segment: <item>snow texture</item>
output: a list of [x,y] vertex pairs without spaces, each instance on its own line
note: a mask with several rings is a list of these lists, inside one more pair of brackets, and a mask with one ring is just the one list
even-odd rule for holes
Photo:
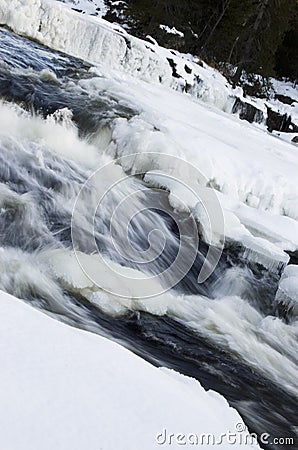
[[[155,437],[165,429],[170,433],[197,433],[214,433],[216,437],[231,430],[242,436],[244,443],[248,432],[237,433],[236,428],[246,429],[238,413],[227,405],[226,399],[211,391],[206,392],[197,381],[165,369],[157,369],[115,343],[93,334],[69,327],[46,316],[11,296],[0,291],[0,309],[2,320],[0,325],[1,389],[0,396],[1,448],[17,450],[42,450],[64,449],[79,450],[85,449],[126,450],[152,449],[161,447]],[[240,448],[259,448],[257,444],[239,445]],[[224,441],[218,448],[228,449],[232,446]],[[172,442],[171,448],[181,448],[179,444]],[[199,448],[211,448],[205,444]],[[194,446],[186,445],[188,449]]]

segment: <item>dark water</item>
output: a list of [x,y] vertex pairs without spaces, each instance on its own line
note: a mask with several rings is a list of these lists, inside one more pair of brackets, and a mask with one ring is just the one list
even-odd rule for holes
[[[205,337],[193,332],[181,323],[167,316],[158,317],[142,312],[131,312],[122,317],[114,318],[104,314],[78,295],[64,290],[65,299],[77,307],[84,319],[88,318],[94,324],[93,331],[100,333],[104,331],[139,355],[158,366],[162,365],[198,379],[205,388],[211,388],[224,395],[227,399],[240,413],[251,431],[279,436],[294,437],[293,427],[297,422],[297,402],[292,396],[271,380],[258,373],[234,355],[211,342]],[[7,101],[17,103],[30,112],[45,117],[66,106],[70,110],[82,136],[88,136],[110,122],[114,117],[133,117],[137,112],[118,102],[116,97],[107,96],[104,92],[93,98],[77,84],[79,79],[90,77],[88,65],[83,62],[47,49],[37,44],[16,36],[0,29],[0,96]],[[42,171],[29,153],[21,159],[17,143],[4,142],[1,146],[0,161],[0,181],[18,195],[30,193],[30,206],[15,202],[10,204],[0,222],[0,238],[2,246],[20,249],[31,254],[47,247],[62,248],[71,248],[70,212],[63,204],[63,195],[73,190],[75,196],[90,173],[74,164],[45,150],[43,154],[45,163]],[[171,263],[178,251],[179,243],[178,222],[188,218],[178,216],[166,205],[173,216],[164,212],[166,199],[162,197],[163,209],[158,206],[147,211],[145,216],[135,218],[131,225],[130,238],[137,248],[144,250],[148,244],[147,236],[156,223],[160,223],[168,238],[164,252],[160,258],[141,269],[151,273]],[[208,249],[207,245],[201,242],[193,267],[175,288],[180,292],[207,295],[212,302],[213,286],[227,268],[235,266],[248,267],[247,261],[241,260],[237,248],[226,249],[214,274],[203,286],[196,283],[196,276]],[[271,306],[278,283],[278,274],[270,273],[259,266],[249,264],[251,276],[247,300],[265,315],[273,312]],[[109,240],[102,238],[110,225],[99,214],[97,240],[100,250],[124,265],[126,263],[110,249]],[[25,298],[46,309],[52,309],[34,292],[26,291]],[[153,191],[138,180],[134,180],[141,189],[140,201],[149,201]],[[60,80],[41,78],[39,72],[44,69],[51,69]],[[69,318],[74,325],[84,328],[85,321],[76,314]],[[285,447],[270,445],[266,448],[296,448],[289,445]],[[138,264],[129,263],[131,267],[138,268]],[[62,313],[61,319],[68,320]]]

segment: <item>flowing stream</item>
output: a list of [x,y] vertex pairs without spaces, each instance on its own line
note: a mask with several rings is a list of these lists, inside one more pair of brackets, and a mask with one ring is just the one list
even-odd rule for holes
[[[151,188],[140,176],[127,176],[119,165],[111,165],[114,156],[107,149],[111,147],[111,126],[115,118],[129,118],[138,114],[134,107],[117,100],[117,92],[113,97],[104,91],[95,94],[85,90],[78,81],[93,77],[88,64],[48,49],[2,29],[0,33],[0,172],[0,288],[28,302],[67,323],[116,340],[157,366],[167,366],[199,380],[204,387],[221,393],[239,412],[252,432],[293,437],[297,431],[297,323],[277,318],[273,305],[280,275],[278,271],[268,271],[259,265],[241,258],[236,248],[225,248],[215,270],[205,283],[197,284],[197,275],[210,247],[201,241],[187,272],[180,276],[174,287],[152,301],[122,300],[82,277],[78,272],[74,249],[71,224],[75,201],[96,166],[108,163],[110,167],[108,175],[117,181],[123,176],[124,181],[114,186],[96,209],[94,220],[94,237],[99,253],[117,266],[117,270],[126,270],[156,276],[168,268],[176,258],[183,238],[186,260],[195,246],[199,232],[190,214],[179,214],[171,208],[167,192]],[[97,202],[97,191],[93,185],[84,191],[84,202],[78,212],[77,235],[78,250],[83,256],[85,266],[100,279],[102,266],[94,257],[86,223],[86,211]],[[135,282],[128,278],[123,290],[137,298]],[[295,446],[268,445],[267,448],[295,448]],[[105,280],[111,290],[117,280]],[[105,183],[106,172],[96,183]],[[138,258],[131,257],[129,251],[138,253]]]

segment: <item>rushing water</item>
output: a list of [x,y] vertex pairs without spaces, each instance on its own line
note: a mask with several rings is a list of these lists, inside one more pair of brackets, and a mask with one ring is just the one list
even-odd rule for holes
[[[134,108],[117,101],[117,95],[110,96],[103,92],[92,95],[79,84],[79,79],[92,77],[88,64],[52,51],[3,30],[0,34],[0,95],[7,103],[0,106],[0,246],[0,287],[70,324],[114,338],[154,364],[167,366],[198,379],[205,388],[211,388],[223,394],[241,414],[252,432],[291,437],[295,436],[297,395],[297,325],[288,324],[274,316],[273,300],[278,286],[279,275],[241,258],[236,248],[225,249],[214,273],[205,283],[198,285],[196,279],[209,247],[201,242],[191,266],[173,289],[145,307],[142,302],[121,302],[81,279],[75,268],[71,230],[73,206],[79,193],[95,167],[112,159],[105,152],[111,139],[109,128],[116,117],[132,117],[138,113]],[[154,276],[166,269],[176,258],[182,238],[178,230],[182,225],[189,250],[193,247],[199,233],[189,214],[177,214],[170,206],[167,193],[151,189],[138,177],[126,177],[125,182],[112,190],[96,211],[94,226],[95,240],[100,253],[117,263],[120,269],[125,266]],[[94,259],[85,233],[84,214],[96,201],[96,189],[87,190],[79,224],[80,251],[84,253],[87,262],[100,278],[101,268]],[[130,218],[128,236],[132,247],[141,255],[152,250],[158,251],[159,235],[164,238],[163,253],[149,261],[135,260],[116,250],[127,246],[123,224]],[[124,199],[130,199],[118,212],[112,235],[111,228],[112,212]],[[115,164],[109,174],[117,180],[123,170]],[[157,228],[161,233],[150,240]]]

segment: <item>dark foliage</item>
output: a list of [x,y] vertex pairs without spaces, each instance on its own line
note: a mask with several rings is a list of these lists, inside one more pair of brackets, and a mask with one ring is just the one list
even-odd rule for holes
[[[298,61],[298,4],[297,0],[186,0],[127,0],[125,5],[120,15],[112,9],[109,14],[109,19],[128,24],[133,33],[142,38],[150,35],[157,39],[160,44],[170,48],[195,54],[218,67],[222,67],[223,63],[236,68],[230,78],[236,85],[239,81],[243,70],[248,73],[256,73],[265,77],[272,76],[283,76],[297,81]],[[184,37],[168,33],[160,27],[161,24],[173,27],[184,33]]]

